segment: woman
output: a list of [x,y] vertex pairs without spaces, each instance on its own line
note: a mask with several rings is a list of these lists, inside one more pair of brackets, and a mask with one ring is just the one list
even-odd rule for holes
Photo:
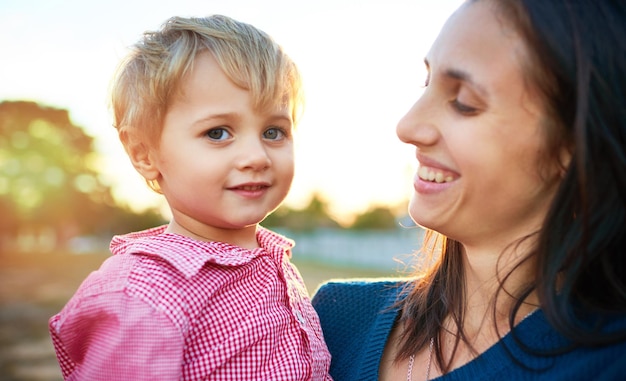
[[466,2],[449,18],[425,59],[428,76],[424,93],[397,126],[399,139],[415,146],[418,166],[409,213],[416,223],[430,230],[423,252],[430,252],[430,264],[414,278],[406,281],[332,282],[321,287],[313,298],[332,357],[331,373],[335,380],[428,380],[442,376],[441,380],[548,379],[620,379],[626,377],[626,164],[626,8],[621,1],[511,0],[482,0]]

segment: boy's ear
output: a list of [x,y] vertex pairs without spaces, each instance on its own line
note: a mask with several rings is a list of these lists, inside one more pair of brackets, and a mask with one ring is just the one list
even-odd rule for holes
[[156,164],[153,152],[149,144],[145,143],[145,138],[140,137],[135,133],[125,128],[121,128],[119,132],[119,137],[130,159],[132,164],[135,168],[147,181],[151,181],[155,180],[159,177],[160,173]]

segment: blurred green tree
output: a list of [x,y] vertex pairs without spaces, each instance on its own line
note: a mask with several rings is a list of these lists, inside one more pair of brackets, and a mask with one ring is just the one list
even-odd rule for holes
[[283,228],[295,231],[310,231],[319,228],[338,228],[341,226],[328,214],[328,206],[321,196],[314,194],[306,207],[302,209],[293,209],[283,205],[267,217],[261,224],[270,228]]
[[395,215],[389,208],[381,207],[375,207],[357,216],[351,226],[352,229],[359,230],[389,230],[396,229],[398,226]]
[[109,186],[102,181],[97,170],[98,155],[94,150],[94,140],[80,127],[72,123],[67,110],[53,108],[26,101],[5,101],[0,104],[0,211],[3,215],[1,227],[4,233],[0,240],[10,239],[26,231],[36,235],[43,231],[52,232],[54,244],[58,247],[65,247],[72,237],[108,231],[131,215],[128,211],[121,210],[114,202]]

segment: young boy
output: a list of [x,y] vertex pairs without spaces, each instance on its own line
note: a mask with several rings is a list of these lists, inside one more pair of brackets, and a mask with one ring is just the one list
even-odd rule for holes
[[62,311],[50,319],[50,332],[65,379],[77,380],[328,380],[330,359],[316,315],[297,269],[289,261],[293,242],[258,225],[287,195],[294,173],[292,132],[302,103],[300,78],[295,64],[271,38],[254,27],[223,16],[203,18],[170,18],[159,31],[147,33],[120,67],[112,86],[112,104],[116,129],[133,165],[152,187],[165,196],[173,216],[168,225],[112,238],[112,257],[86,279]]

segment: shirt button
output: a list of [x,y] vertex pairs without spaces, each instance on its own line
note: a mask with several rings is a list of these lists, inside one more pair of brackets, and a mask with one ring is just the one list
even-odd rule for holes
[[295,313],[297,319],[300,323],[300,324],[304,325],[305,324],[305,320],[302,314],[299,310],[296,310]]

